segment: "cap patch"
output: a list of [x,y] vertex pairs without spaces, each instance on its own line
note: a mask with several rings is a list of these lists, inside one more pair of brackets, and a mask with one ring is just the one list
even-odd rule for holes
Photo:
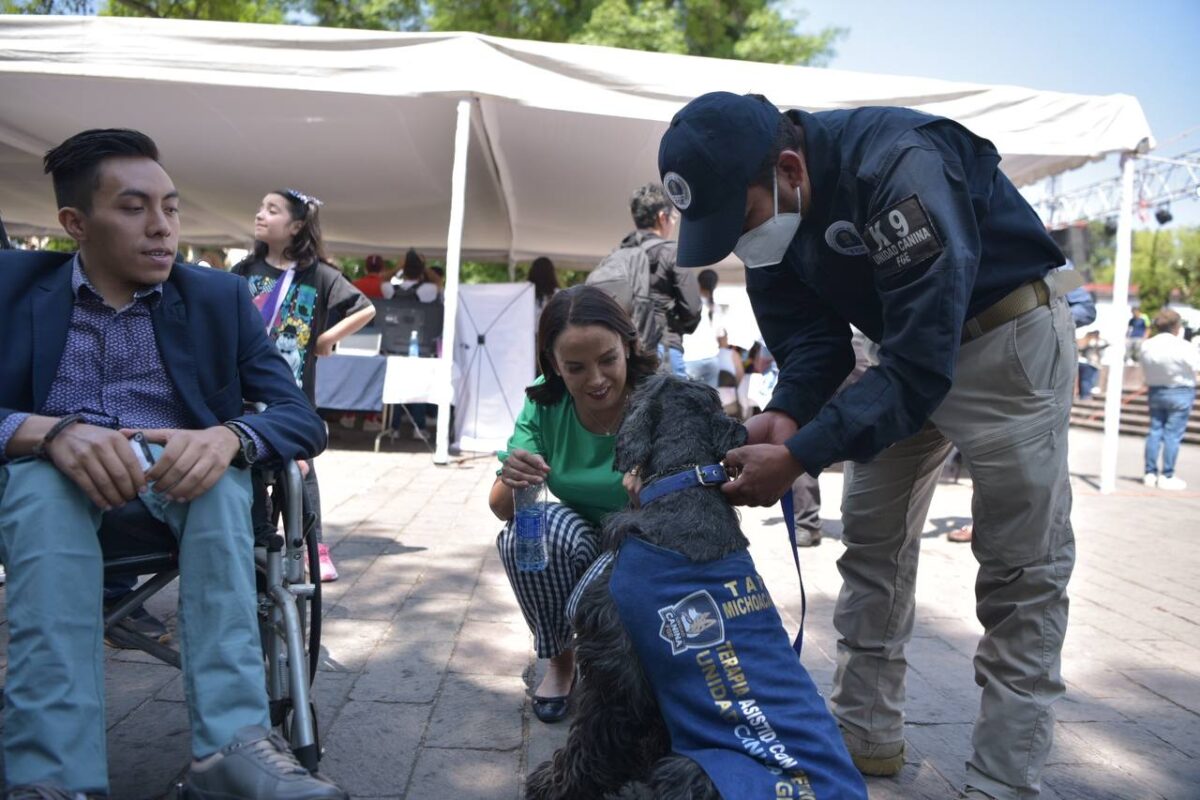
[[692,193],[689,184],[678,174],[674,172],[667,172],[663,179],[664,189],[676,207],[680,210],[685,210],[692,204]]
[[837,253],[847,256],[862,256],[868,254],[868,249],[861,236],[853,224],[846,220],[839,220],[830,225],[825,232],[824,237],[828,246]]
[[863,237],[870,256],[879,274],[884,277],[897,273],[935,257],[943,253],[943,245],[918,196],[915,194],[885,209],[866,223]]

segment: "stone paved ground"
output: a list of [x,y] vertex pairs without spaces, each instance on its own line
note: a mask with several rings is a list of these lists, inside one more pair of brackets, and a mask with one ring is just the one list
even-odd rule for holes
[[[333,449],[318,461],[326,510],[326,540],[332,545],[342,579],[326,586],[327,618],[316,695],[325,751],[324,769],[358,798],[516,800],[523,776],[561,744],[567,729],[542,725],[529,713],[528,696],[538,677],[526,629],[492,545],[498,525],[485,507],[494,462],[479,458],[436,469],[425,454],[410,451],[380,454]],[[1078,555],[1065,660],[1069,692],[1059,708],[1056,742],[1044,779],[1043,798],[1146,800],[1200,798],[1200,552],[1200,492],[1166,493],[1141,488],[1138,439],[1122,439],[1121,490],[1112,497],[1095,493],[1099,435],[1072,431]],[[968,518],[970,489],[966,484],[939,487],[923,539],[916,635],[909,650],[909,763],[898,779],[871,781],[872,799],[952,798],[963,774],[977,698],[970,661],[979,628],[972,609],[973,563],[968,546],[949,544],[942,535]],[[109,749],[114,799],[160,797],[186,764],[188,732],[179,678],[175,671],[138,654],[108,652]],[[830,621],[838,584],[840,473],[822,475],[827,542],[803,553],[809,605],[804,661],[824,690],[831,682],[835,636]],[[754,555],[792,631],[800,602],[779,512],[749,509],[743,517]],[[1200,447],[1182,453],[1180,475],[1200,488]],[[173,595],[164,593],[150,607],[173,624]]]

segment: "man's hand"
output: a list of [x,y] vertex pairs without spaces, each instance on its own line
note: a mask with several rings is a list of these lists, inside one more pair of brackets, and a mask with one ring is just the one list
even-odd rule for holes
[[792,418],[782,412],[774,411],[766,411],[752,417],[744,423],[748,434],[747,445],[766,444],[781,445],[797,432],[798,426]]
[[525,488],[529,486],[542,483],[550,471],[550,467],[540,455],[519,449],[513,449],[501,467],[500,481],[510,488]]
[[171,501],[188,502],[202,495],[215,485],[225,472],[240,448],[240,441],[234,433],[222,424],[202,430],[162,429],[144,430],[143,434],[148,442],[165,445],[154,466],[145,475],[146,480],[155,482],[154,490]]
[[106,511],[132,500],[146,490],[148,480],[131,448],[128,438],[119,431],[83,423],[77,423],[68,427],[56,436],[46,448],[46,454],[55,466],[79,486],[96,506]]
[[752,444],[729,451],[726,455],[724,462],[727,469],[731,469],[738,475],[735,479],[722,485],[721,490],[733,505],[769,506],[779,501],[803,471],[803,467],[792,456],[785,446],[774,444]]

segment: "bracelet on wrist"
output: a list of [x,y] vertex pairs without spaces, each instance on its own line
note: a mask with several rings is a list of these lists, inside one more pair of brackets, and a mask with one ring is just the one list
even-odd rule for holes
[[48,458],[47,448],[52,441],[67,428],[74,424],[85,421],[82,414],[74,413],[60,418],[34,446],[33,451],[33,455],[38,458],[43,460]]

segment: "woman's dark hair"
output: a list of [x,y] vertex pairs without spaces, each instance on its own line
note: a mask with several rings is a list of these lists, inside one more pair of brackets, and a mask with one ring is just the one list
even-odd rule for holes
[[425,276],[425,269],[426,265],[424,259],[419,255],[415,249],[411,248],[406,252],[402,270],[403,279],[421,281]]
[[540,301],[548,299],[560,288],[553,263],[548,257],[537,257],[531,264],[528,276],[528,281],[534,284],[536,300]]
[[374,274],[381,272],[384,266],[384,261],[381,255],[377,254],[371,254],[366,257],[364,264],[365,273]]
[[714,290],[718,283],[718,273],[712,269],[704,269],[698,274],[697,279],[698,284],[701,288],[710,293]]
[[[316,198],[293,189],[277,189],[270,192],[285,198],[292,221],[301,221],[302,225],[282,254],[284,259],[296,262],[297,266],[304,266],[317,261],[327,262],[319,220],[319,209],[322,203]],[[254,255],[258,258],[264,258],[269,250],[267,243],[255,240]]]
[[117,157],[144,157],[158,162],[158,150],[152,139],[139,131],[128,129],[90,129],[74,135],[46,153],[43,160],[44,172],[51,175],[58,208],[73,207],[87,213],[91,211],[93,193],[99,184],[100,166],[105,159]]
[[602,290],[585,284],[575,286],[556,292],[544,308],[539,323],[537,339],[538,364],[545,379],[544,383],[527,387],[526,393],[529,398],[540,405],[552,405],[560,401],[567,390],[563,378],[553,369],[553,347],[560,334],[569,326],[601,325],[615,332],[629,349],[626,382],[628,386],[634,386],[657,371],[659,362],[657,355],[643,350],[630,317],[614,299]]

